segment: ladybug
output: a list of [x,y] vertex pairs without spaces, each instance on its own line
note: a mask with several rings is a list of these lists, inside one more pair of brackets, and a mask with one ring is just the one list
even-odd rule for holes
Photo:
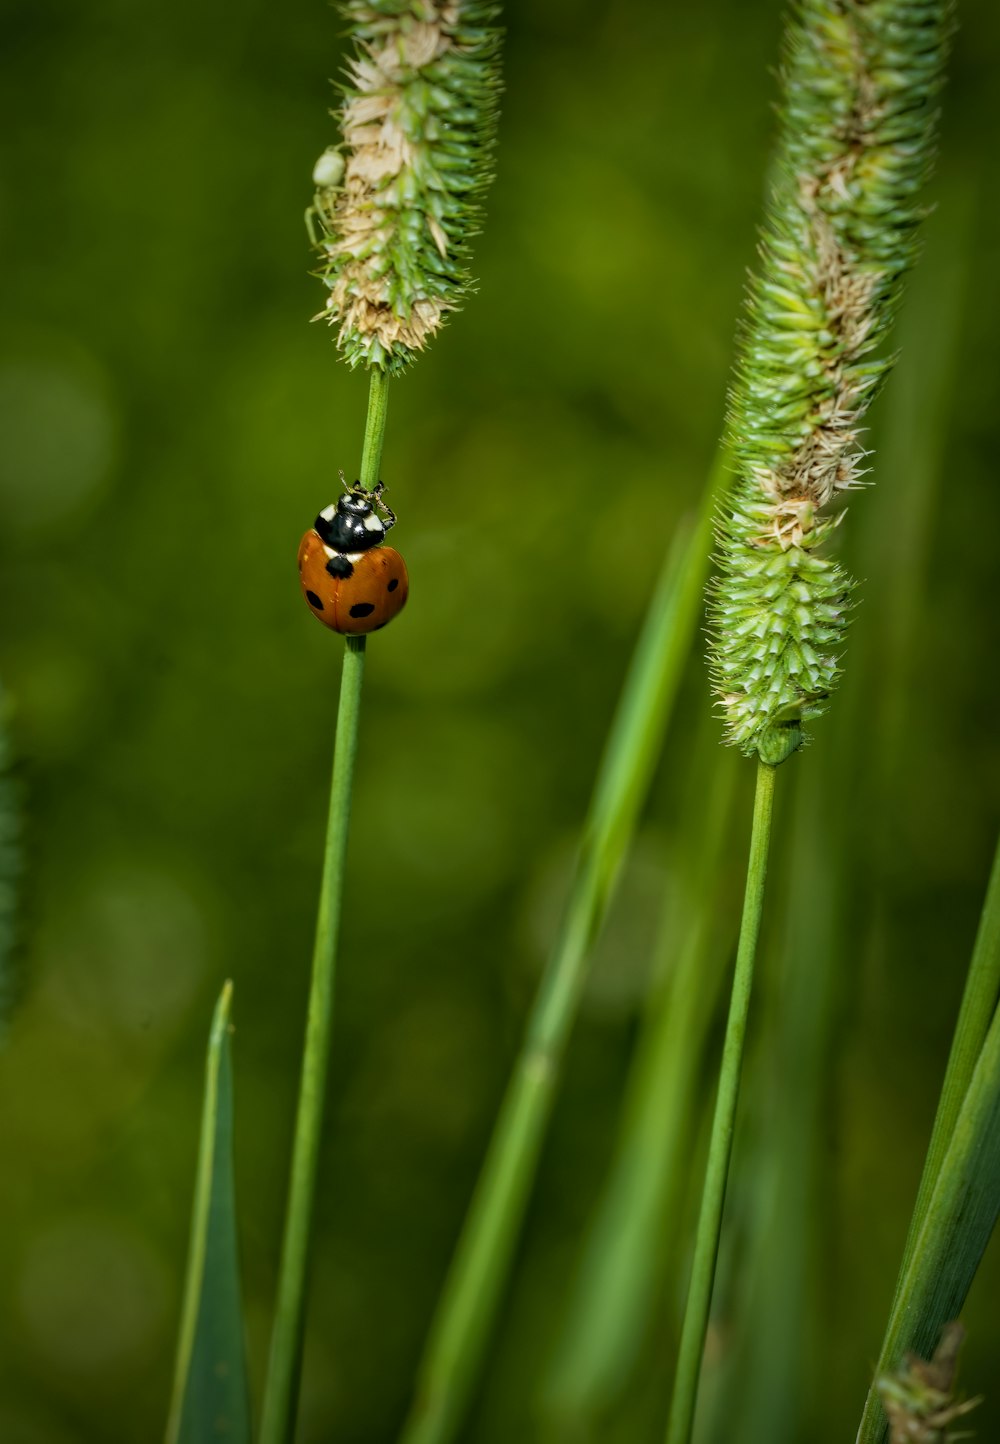
[[384,544],[386,533],[397,522],[394,514],[382,499],[383,486],[381,482],[370,492],[357,483],[335,502],[319,513],[313,526],[303,537],[297,553],[301,588],[312,613],[325,625],[341,634],[365,634],[382,628],[403,609],[408,596],[408,574],[401,554]]

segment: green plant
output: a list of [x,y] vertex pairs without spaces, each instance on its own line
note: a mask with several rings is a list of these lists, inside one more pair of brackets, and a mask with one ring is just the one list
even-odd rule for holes
[[940,1342],[931,1360],[925,1361],[910,1353],[893,1373],[879,1376],[877,1386],[890,1423],[892,1444],[943,1444],[968,1436],[951,1432],[949,1426],[972,1410],[981,1400],[960,1401],[955,1399],[954,1384],[958,1353],[964,1338],[964,1328],[954,1321],[944,1327]]
[[227,981],[218,1000],[212,1021],[207,1052],[205,1087],[190,1243],[172,1395],[165,1444],[202,1444],[223,1437],[235,1444],[249,1444],[251,1433],[237,1241],[237,1218],[233,1169],[233,1090],[230,1040],[232,984]]
[[315,212],[324,233],[317,247],[330,293],[324,315],[338,331],[338,343],[351,367],[363,364],[398,375],[427,344],[469,293],[471,240],[481,222],[481,198],[489,184],[499,95],[497,5],[490,0],[400,0],[347,0],[343,7],[356,44],[340,118],[344,151],[327,152],[317,166]]
[[460,1429],[479,1375],[524,1215],[587,970],[591,946],[601,926],[659,756],[697,628],[713,518],[729,476],[727,455],[720,451],[705,491],[696,525],[675,540],[647,613],[611,726],[590,803],[566,909],[531,1010],[523,1041],[443,1290],[419,1372],[416,1396],[402,1436],[407,1444],[444,1444]]
[[9,735],[9,706],[6,693],[0,684],[0,1034],[4,1028],[18,990],[13,971],[13,960],[18,928],[18,905],[22,868],[21,833],[21,810],[18,784],[13,775],[12,750]]
[[879,1380],[901,1369],[906,1351],[928,1352],[945,1323],[954,1318],[962,1306],[1000,1212],[1000,1009],[996,1008],[1000,978],[1000,847],[998,843],[934,1126],[876,1374],[867,1398],[858,1437],[859,1444],[875,1444],[885,1435],[886,1423]]
[[[322,234],[317,244],[330,294],[325,316],[338,327],[338,342],[350,366],[367,365],[371,382],[359,484],[370,492],[379,481],[390,377],[404,369],[467,292],[469,279],[465,266],[488,180],[497,109],[499,36],[492,24],[496,7],[477,0],[349,0],[345,7],[355,45],[348,89],[339,115],[343,136],[343,168],[327,152],[314,174],[319,187],[311,214],[319,218]],[[305,1319],[307,1273],[332,1024],[334,979],[366,646],[365,636],[346,638],[326,840],[287,1211],[261,1427],[261,1444],[281,1444],[293,1436]]]
[[762,895],[775,769],[801,746],[804,723],[824,710],[837,676],[854,585],[838,562],[823,551],[844,514],[828,510],[860,482],[864,456],[859,433],[868,405],[892,363],[882,349],[900,299],[902,277],[915,258],[924,184],[934,155],[937,95],[941,87],[949,20],[948,5],[920,0],[804,0],[788,25],[782,74],[782,128],[759,271],[751,285],[728,427],[739,475],[720,523],[720,572],[712,591],[713,673],[730,741],[758,759],[757,796],[744,919],[667,1437],[669,1444],[685,1444],[691,1434],[718,1248]]

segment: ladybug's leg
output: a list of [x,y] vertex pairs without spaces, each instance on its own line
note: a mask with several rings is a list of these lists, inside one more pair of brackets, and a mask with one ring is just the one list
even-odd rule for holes
[[396,515],[383,499],[384,483],[380,480],[372,492],[373,503],[384,513],[384,528],[386,532],[396,524]]

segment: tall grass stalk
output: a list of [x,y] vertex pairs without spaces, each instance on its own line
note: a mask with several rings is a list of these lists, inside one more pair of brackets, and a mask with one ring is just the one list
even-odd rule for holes
[[[348,365],[368,368],[371,386],[359,483],[368,491],[378,484],[390,377],[404,371],[471,291],[470,247],[481,223],[483,195],[491,180],[498,107],[500,37],[493,0],[342,0],[353,43],[339,110],[341,144],[328,147],[314,169],[315,197],[307,218],[329,295],[322,314],[336,330],[338,344]],[[305,1288],[331,1028],[334,973],[365,654],[365,636],[346,638],[326,842],[289,1197],[260,1444],[284,1444],[293,1434],[304,1324]]]
[[[365,656],[365,635],[346,637],[335,740],[331,788],[289,1191],[279,1274],[277,1301],[265,1389],[260,1436],[261,1444],[285,1444],[294,1434],[306,1306],[306,1286],[331,1037],[334,983]],[[372,368],[361,472],[361,484],[370,489],[378,478],[386,420],[388,376]]]
[[855,584],[827,548],[844,513],[835,509],[863,476],[862,428],[870,402],[892,364],[884,348],[901,296],[901,280],[917,255],[922,186],[931,168],[949,17],[947,0],[800,0],[787,26],[782,70],[781,133],[758,271],[751,283],[729,419],[729,434],[739,473],[720,526],[720,567],[712,598],[712,670],[730,741],[758,759],[758,793],[747,887],[748,925],[741,941],[689,1293],[667,1432],[668,1444],[690,1440],[717,1255],[763,880],[762,805],[769,825],[773,775],[761,769],[783,763],[802,745],[804,723],[823,712],[837,680]]
[[690,1437],[712,1293],[729,1161],[731,1153],[742,1059],[762,911],[770,839],[776,768],[762,761],[758,761],[752,830],[742,920],[705,1179],[666,1438],[668,1444],[685,1444]]
[[729,480],[729,458],[721,451],[714,464],[694,530],[671,552],[650,605],[614,717],[589,808],[567,908],[529,1016],[524,1042],[513,1072],[443,1290],[418,1375],[416,1398],[402,1435],[404,1444],[445,1444],[457,1435],[476,1384],[523,1220],[569,1038],[585,979],[590,949],[604,919],[620,867],[646,797],[697,627],[715,513]]
[[851,937],[844,913],[845,889],[842,815],[837,805],[839,768],[799,768],[791,779],[790,825],[782,828],[780,878],[774,916],[780,921],[761,960],[754,1044],[746,1066],[747,1090],[746,1123],[736,1147],[728,1212],[743,1225],[724,1262],[733,1275],[724,1279],[720,1262],[713,1336],[721,1341],[715,1378],[706,1374],[698,1431],[700,1439],[757,1444],[808,1437],[822,1407],[823,1360],[829,1357],[830,1337],[821,1290],[834,1210],[824,1167],[831,1109],[831,1068],[845,945]]

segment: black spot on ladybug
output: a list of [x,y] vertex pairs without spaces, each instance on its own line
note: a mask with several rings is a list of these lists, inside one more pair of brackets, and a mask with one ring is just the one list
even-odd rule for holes
[[338,553],[326,562],[326,570],[328,574],[336,578],[348,578],[353,575],[354,567],[347,557]]
[[318,610],[324,610],[323,603],[319,596],[309,589],[305,594],[309,605]]
[[393,578],[388,582],[387,590],[390,592],[394,591],[398,585],[398,578]]
[[366,602],[360,602],[350,607],[350,616],[353,618],[361,618],[369,616],[375,609],[374,604]]

